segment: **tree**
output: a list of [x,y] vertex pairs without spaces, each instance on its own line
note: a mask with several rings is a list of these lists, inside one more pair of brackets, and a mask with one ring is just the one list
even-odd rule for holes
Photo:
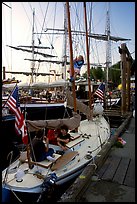
[[[98,68],[92,67],[91,66],[90,73],[90,79],[93,80],[91,79],[98,80],[104,80],[104,72],[101,67],[96,67]],[[87,70],[85,73],[84,72],[82,76],[87,79]]]
[[118,86],[121,82],[121,77],[120,79],[121,74],[120,63],[119,61],[118,63],[114,65],[109,68],[109,81],[111,81],[116,85],[114,86]]
[[[92,69],[90,69],[90,80],[94,79],[92,72]],[[87,79],[88,78],[87,71],[85,73],[84,72],[82,76]]]
[[92,72],[93,76],[96,81],[99,80],[101,81],[104,80],[104,72],[101,67],[96,67],[98,68],[92,68]]
[[[121,80],[120,75],[121,77],[120,61],[119,62],[109,68],[109,72],[108,75],[109,73],[108,79],[109,77],[109,82],[112,82],[116,88],[121,82]],[[104,71],[102,67],[98,66],[99,67],[91,67],[90,72],[90,77],[91,81],[93,79],[97,81],[98,80],[102,81],[106,81],[106,70],[104,67]],[[87,79],[87,70],[82,76]]]

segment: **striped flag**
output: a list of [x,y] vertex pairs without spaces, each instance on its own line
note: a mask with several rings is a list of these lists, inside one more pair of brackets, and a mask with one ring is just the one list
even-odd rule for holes
[[27,144],[28,142],[27,128],[25,122],[23,114],[21,111],[19,97],[18,90],[18,86],[15,86],[15,87],[12,93],[7,101],[7,104],[10,109],[15,115],[15,128],[17,132],[17,133],[19,136],[22,132],[22,140],[24,144]]
[[105,84],[101,83],[98,88],[95,92],[94,94],[95,94],[100,98],[103,100],[104,100],[104,94],[105,88]]

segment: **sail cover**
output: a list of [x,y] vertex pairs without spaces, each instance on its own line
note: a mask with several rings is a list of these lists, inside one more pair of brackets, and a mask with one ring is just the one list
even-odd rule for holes
[[67,125],[69,130],[73,130],[78,127],[79,127],[81,119],[81,116],[75,112],[73,112],[73,117],[69,118],[48,120],[38,120],[36,121],[26,120],[26,122],[28,129],[29,132],[38,131],[40,129],[45,128],[54,129],[59,128],[63,125]]
[[[81,103],[77,98],[76,100],[76,107],[77,105],[76,109],[83,113],[84,114],[85,114],[88,119],[91,119],[93,114],[92,115],[92,110],[90,110],[89,106],[85,105],[82,101]],[[74,105],[74,100],[72,96],[70,91],[67,91],[66,93],[67,103],[68,108],[69,107],[73,107],[74,106],[73,103]]]

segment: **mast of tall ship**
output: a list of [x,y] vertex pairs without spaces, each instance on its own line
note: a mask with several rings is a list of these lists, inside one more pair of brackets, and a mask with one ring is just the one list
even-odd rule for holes
[[33,10],[33,20],[32,33],[32,59],[33,61],[31,63],[31,81],[33,84],[34,80],[33,76],[34,74],[34,68],[35,64],[34,59],[34,20],[35,10]]

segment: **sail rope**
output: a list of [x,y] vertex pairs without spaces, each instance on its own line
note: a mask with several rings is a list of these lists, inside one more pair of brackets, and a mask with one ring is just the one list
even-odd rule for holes
[[[13,158],[13,151],[12,151],[8,154],[8,156],[7,156],[7,160],[9,156],[10,156],[10,161],[9,162],[8,168],[6,169],[6,173],[5,172],[4,183],[6,182],[7,179],[7,176],[8,176],[8,171],[12,161],[12,158]],[[11,155],[11,156],[10,156]]]

